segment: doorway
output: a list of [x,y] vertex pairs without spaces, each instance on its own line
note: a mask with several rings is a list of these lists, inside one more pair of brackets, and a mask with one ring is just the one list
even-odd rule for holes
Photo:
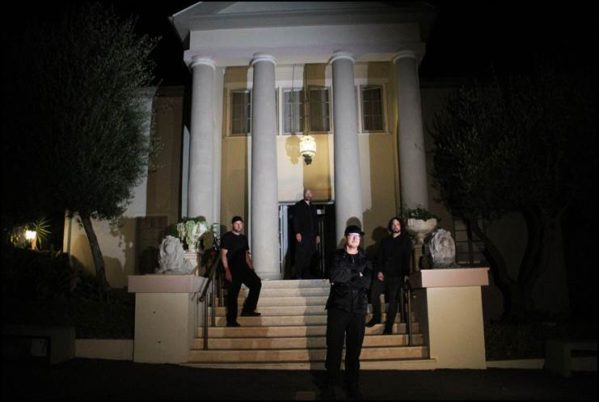
[[[318,226],[318,231],[321,241],[317,248],[317,252],[312,262],[311,267],[312,275],[317,278],[328,278],[328,270],[331,265],[336,246],[335,239],[335,207],[333,203],[322,203],[314,202],[313,205],[317,208]],[[293,214],[294,204],[279,204],[279,233],[280,255],[280,265],[283,279],[293,279],[295,276],[294,255],[295,257],[295,234],[293,231]]]

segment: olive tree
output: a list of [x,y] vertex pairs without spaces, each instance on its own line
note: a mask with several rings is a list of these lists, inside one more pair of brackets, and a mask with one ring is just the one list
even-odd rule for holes
[[[464,220],[484,243],[496,284],[503,294],[506,314],[536,310],[533,293],[542,275],[550,268],[563,272],[566,266],[563,256],[562,222],[565,211],[573,206],[589,187],[588,172],[596,168],[596,156],[593,146],[596,134],[596,96],[593,92],[592,74],[563,74],[547,64],[539,64],[532,74],[496,76],[490,81],[465,85],[448,98],[445,109],[435,117],[431,132],[434,143],[433,158],[433,173],[443,202],[454,216]],[[478,225],[480,219],[494,221],[504,216],[507,212],[520,212],[524,216],[528,231],[528,241],[517,279],[510,277],[499,249]],[[550,292],[555,301],[552,314],[568,314],[567,280],[543,284]]]
[[[88,238],[98,279],[107,287],[103,257],[91,219],[115,219],[122,215],[132,197],[132,192],[147,170],[150,142],[145,132],[147,119],[140,90],[151,82],[153,65],[149,57],[158,40],[135,32],[136,19],[119,17],[112,9],[97,3],[74,5],[61,16],[39,20],[34,29],[25,30],[23,39],[12,44],[14,67],[12,82],[3,82],[11,101],[9,119],[3,122],[3,128],[11,133],[10,140],[3,146],[5,187],[12,187],[6,203],[13,215],[34,210],[75,214],[79,216]],[[20,163],[26,170],[17,168]]]

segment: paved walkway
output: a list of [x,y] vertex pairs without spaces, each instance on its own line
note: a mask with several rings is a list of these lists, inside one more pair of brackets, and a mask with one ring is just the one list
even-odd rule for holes
[[[308,400],[321,398],[319,389],[324,377],[324,371],[250,370],[231,370],[201,369],[172,365],[139,364],[126,361],[119,361],[84,359],[74,359],[54,366],[29,366],[4,362],[2,368],[2,398],[22,399],[141,399],[282,400]],[[373,400],[437,400],[444,399],[490,400],[515,400],[528,399],[547,400],[574,399],[597,400],[597,373],[576,373],[572,378],[565,378],[540,370],[487,369],[483,370],[389,371],[361,371],[361,387],[365,398]],[[345,399],[345,394],[338,389],[338,399]]]

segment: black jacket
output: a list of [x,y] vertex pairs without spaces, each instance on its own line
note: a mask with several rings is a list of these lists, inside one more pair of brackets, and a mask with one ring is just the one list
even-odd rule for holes
[[368,300],[368,293],[371,281],[372,270],[370,262],[363,251],[359,249],[358,254],[352,255],[348,254],[344,249],[340,249],[335,253],[333,266],[330,273],[331,288],[326,307],[327,309],[334,308],[350,312],[365,313],[367,308]]
[[293,214],[293,229],[295,234],[299,233],[303,236],[315,237],[318,233],[317,214],[316,209],[311,202],[309,206],[304,200],[300,200],[294,205]]
[[406,234],[401,234],[400,236],[394,237],[390,235],[383,239],[379,252],[377,268],[377,272],[382,272],[387,277],[402,278],[410,273],[412,246],[411,238]]

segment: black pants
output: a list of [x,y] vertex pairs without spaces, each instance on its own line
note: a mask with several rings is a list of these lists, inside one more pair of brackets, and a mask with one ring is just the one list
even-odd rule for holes
[[298,278],[308,279],[313,278],[311,270],[313,258],[317,250],[314,236],[305,235],[307,236],[302,236],[302,241],[295,244],[295,273]]
[[[381,322],[381,308],[380,297],[381,293],[386,292],[386,301],[388,304],[387,318],[385,324],[385,329],[390,331],[392,329],[398,309],[398,305],[403,299],[401,294],[402,290],[402,278],[396,277],[386,277],[383,282],[375,279],[372,284],[371,291],[371,299],[373,310],[373,318]],[[401,319],[405,321],[403,307]]]
[[252,312],[256,309],[261,289],[261,281],[254,271],[248,268],[244,268],[237,271],[232,272],[232,281],[229,287],[227,297],[227,323],[232,323],[236,322],[238,310],[238,304],[237,300],[240,292],[241,285],[244,284],[249,288],[249,293],[244,303],[243,310],[245,312]]
[[365,312],[355,313],[332,308],[327,310],[327,321],[326,340],[327,346],[326,361],[325,365],[329,384],[334,384],[338,382],[339,377],[343,346],[345,341],[346,350],[345,359],[345,372],[346,376],[345,380],[349,384],[353,383],[357,384],[359,377],[360,362],[359,360],[365,333]]

